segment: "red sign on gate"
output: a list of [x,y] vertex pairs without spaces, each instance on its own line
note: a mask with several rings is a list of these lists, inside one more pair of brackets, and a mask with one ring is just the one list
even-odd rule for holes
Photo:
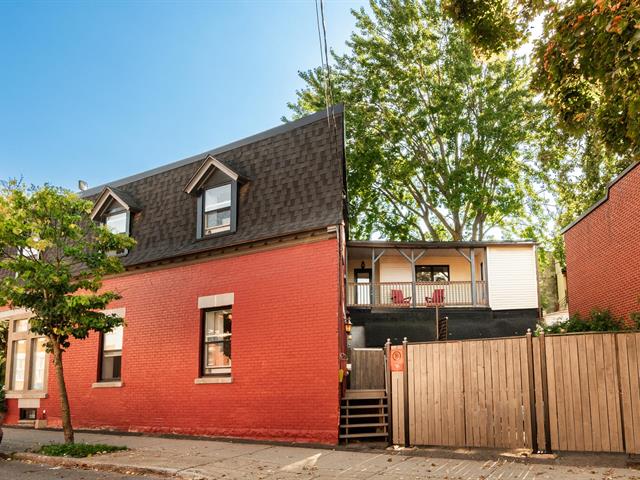
[[390,366],[390,370],[393,372],[403,372],[404,370],[405,359],[404,358],[404,350],[402,346],[391,346],[389,358]]

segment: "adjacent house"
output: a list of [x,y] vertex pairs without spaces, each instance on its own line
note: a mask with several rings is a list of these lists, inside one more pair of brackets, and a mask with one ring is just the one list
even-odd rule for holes
[[[318,113],[216,149],[81,193],[94,201],[93,218],[122,234],[134,236],[138,244],[129,251],[113,252],[121,257],[127,271],[104,282],[123,296],[109,308],[125,318],[126,325],[109,333],[74,342],[65,354],[65,372],[75,427],[336,444],[339,438],[341,399],[346,393],[348,346],[381,346],[387,338],[416,340],[520,335],[538,319],[535,249],[533,242],[381,242],[348,240],[342,108],[336,107],[333,115]],[[43,340],[28,332],[29,311],[3,310],[0,319],[10,321],[9,354],[7,373],[8,423],[60,425],[59,395]]]
[[[110,307],[125,318],[126,325],[106,335],[92,335],[86,340],[74,342],[65,354],[65,373],[75,427],[265,439],[336,444],[340,393],[339,370],[344,367],[344,303],[339,280],[342,274],[340,245],[344,244],[344,200],[345,196],[342,113],[337,109],[335,125],[322,112],[217,149],[83,192],[84,196],[95,201],[94,219],[110,226],[115,231],[135,237],[138,243],[131,251],[118,252],[128,271],[105,281],[106,288],[116,290],[124,297]],[[28,311],[4,311],[0,317],[11,322],[10,350],[8,372],[9,424],[45,418],[49,426],[60,426],[59,398],[53,368],[48,366],[41,341],[28,333]]]
[[348,240],[347,245],[347,304],[353,326],[354,345],[370,347],[382,346],[388,337],[396,344],[406,337],[411,341],[422,341],[524,335],[529,328],[534,329],[540,315],[537,278],[536,245],[530,241],[402,242],[356,241]]
[[630,323],[632,314],[640,311],[640,257],[637,252],[639,246],[640,218],[640,163],[636,163],[625,170],[608,185],[606,196],[590,208],[581,216],[563,230],[566,253],[567,294],[570,314],[588,315],[592,309],[609,309],[616,317],[621,317]]

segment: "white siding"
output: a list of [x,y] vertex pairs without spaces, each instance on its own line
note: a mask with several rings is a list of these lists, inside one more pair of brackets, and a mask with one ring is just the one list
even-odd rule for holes
[[530,245],[527,246],[487,246],[487,262],[489,299],[490,307],[494,310],[538,308],[538,293],[535,248]]

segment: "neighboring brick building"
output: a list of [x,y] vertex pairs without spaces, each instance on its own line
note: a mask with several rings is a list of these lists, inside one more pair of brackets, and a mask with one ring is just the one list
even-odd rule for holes
[[574,222],[563,230],[566,250],[567,287],[569,308],[571,314],[587,315],[592,309],[608,309],[615,315],[629,321],[631,313],[640,311],[640,164],[636,163],[627,169],[609,184],[605,197],[593,206]]
[[[63,358],[74,427],[221,436],[335,444],[339,437],[340,368],[344,369],[345,309],[339,279],[343,272],[339,246],[344,243],[344,173],[342,110],[336,110],[337,125],[328,125],[326,114],[316,114],[204,154],[84,192],[84,196],[95,201],[93,217],[120,232],[131,235],[139,242],[130,252],[121,252],[127,272],[105,281],[105,287],[121,293],[122,299],[109,306],[125,318],[126,326],[110,335],[93,334],[86,340],[73,342]],[[61,426],[57,382],[41,342],[28,332],[28,312],[4,310],[0,317],[11,321],[10,353],[7,378],[9,405],[7,424],[45,419],[49,426]]]

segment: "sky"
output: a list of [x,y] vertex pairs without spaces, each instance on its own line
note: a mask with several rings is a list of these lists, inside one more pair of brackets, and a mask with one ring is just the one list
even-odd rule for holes
[[[289,114],[286,103],[295,99],[295,90],[304,86],[296,72],[314,67],[321,63],[314,0],[186,1],[9,2],[0,0],[0,179],[21,178],[30,185],[48,183],[76,190],[79,178],[95,186],[214,148],[281,124],[281,116]],[[366,1],[326,0],[327,41],[340,54],[355,24],[349,10],[360,7]]]

